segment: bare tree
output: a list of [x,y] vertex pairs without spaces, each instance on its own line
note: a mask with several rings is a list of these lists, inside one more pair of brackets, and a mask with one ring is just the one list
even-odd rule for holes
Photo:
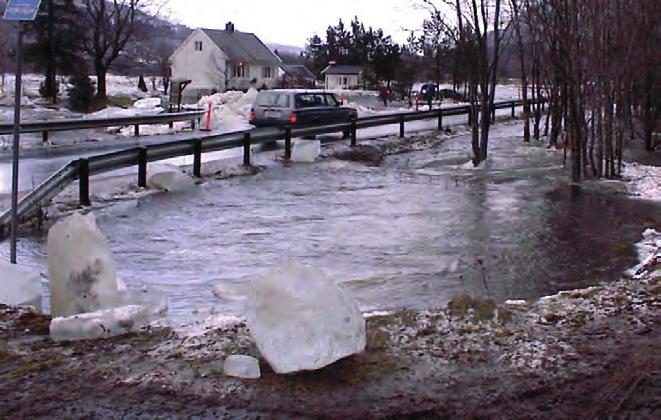
[[149,20],[147,10],[159,6],[148,0],[84,0],[84,14],[85,26],[90,29],[83,44],[84,49],[93,65],[97,80],[97,89],[96,100],[103,104],[107,102],[107,96],[106,77],[110,67],[120,56],[135,33],[141,17]]

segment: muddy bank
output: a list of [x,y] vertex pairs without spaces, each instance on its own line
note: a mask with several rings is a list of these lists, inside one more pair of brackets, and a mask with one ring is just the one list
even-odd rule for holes
[[288,418],[297,417],[415,417],[572,418],[627,417],[658,418],[661,411],[657,397],[659,393],[659,298],[661,274],[661,253],[657,238],[651,242],[652,257],[619,281],[528,302],[518,301],[497,305],[490,301],[458,296],[445,308],[374,315],[368,319],[368,348],[363,354],[346,359],[320,371],[288,376],[275,375],[261,359],[263,379],[253,381],[228,378],[221,375],[223,358],[233,354],[259,355],[242,322],[214,318],[192,329],[174,331],[168,328],[153,328],[140,334],[104,341],[56,344],[46,337],[48,318],[12,308],[0,308],[0,416],[7,418],[44,416],[55,417],[130,417],[213,416]]

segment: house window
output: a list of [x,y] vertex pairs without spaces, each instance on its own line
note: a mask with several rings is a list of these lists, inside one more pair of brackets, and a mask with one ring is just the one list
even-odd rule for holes
[[242,78],[250,77],[249,76],[249,67],[241,63],[235,66],[234,65],[233,73],[233,77]]
[[343,79],[343,85],[346,86],[348,85],[348,79],[349,78],[345,77]]
[[195,41],[195,51],[202,51],[203,49],[203,45],[202,41]]
[[271,67],[263,67],[262,70],[262,78],[268,79],[272,78],[272,71]]

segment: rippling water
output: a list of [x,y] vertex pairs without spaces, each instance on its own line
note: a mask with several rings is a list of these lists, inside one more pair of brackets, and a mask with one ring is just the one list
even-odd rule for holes
[[[452,139],[433,149],[388,157],[382,167],[370,168],[360,164],[328,160],[316,164],[273,167],[256,176],[209,182],[192,192],[178,195],[159,194],[118,204],[96,215],[102,230],[109,239],[120,275],[130,287],[145,287],[169,295],[172,319],[183,321],[207,315],[211,311],[240,316],[245,285],[252,278],[292,261],[320,268],[356,295],[364,310],[441,305],[460,292],[500,299],[537,297],[563,289],[579,287],[617,276],[636,261],[633,243],[637,242],[644,227],[660,227],[661,215],[658,205],[592,190],[579,191],[568,187],[560,153],[523,145],[510,126],[496,127],[491,142],[491,157],[487,166],[476,170],[467,165],[469,147],[465,137]],[[44,239],[21,240],[19,255],[29,264],[45,268]],[[213,286],[222,299],[212,295]]]

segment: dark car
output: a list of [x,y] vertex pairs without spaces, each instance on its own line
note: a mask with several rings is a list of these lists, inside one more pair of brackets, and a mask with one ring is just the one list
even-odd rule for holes
[[[254,127],[263,127],[308,126],[350,122],[353,118],[357,118],[357,111],[349,107],[344,107],[333,93],[321,91],[281,90],[260,91],[252,107],[250,122]],[[343,133],[347,135],[348,131]]]

